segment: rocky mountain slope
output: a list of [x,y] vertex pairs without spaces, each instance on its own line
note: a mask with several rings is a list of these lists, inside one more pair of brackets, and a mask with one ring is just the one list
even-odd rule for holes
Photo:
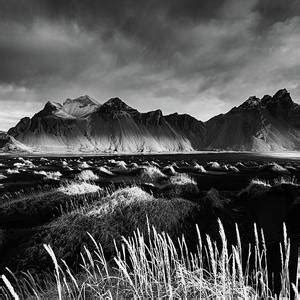
[[32,152],[32,149],[18,141],[11,136],[4,132],[0,132],[0,153],[12,152],[16,152],[17,153],[23,152],[27,153],[28,152]]
[[189,151],[193,150],[192,144],[188,138],[181,133],[176,131],[167,121],[160,110],[147,113],[141,113],[127,105],[118,98],[111,99],[100,105],[90,99],[87,95],[73,100],[68,100],[62,105],[58,103],[48,102],[45,106],[43,110],[36,114],[31,118],[24,118],[13,128],[8,131],[8,134],[14,137],[26,145],[30,145],[42,151],[57,152],[142,152]]
[[24,118],[14,127],[9,130],[8,134],[20,142],[41,151],[62,153],[69,152],[163,152],[171,151],[178,152],[197,150],[277,151],[300,149],[300,106],[292,101],[289,93],[285,89],[278,91],[273,97],[266,95],[262,99],[251,97],[241,105],[232,109],[228,112],[217,116],[204,123],[186,114],[181,115],[176,113],[164,117],[160,110],[142,113],[131,107],[118,98],[113,98],[101,105],[87,95],[74,99],[68,99],[62,104],[54,102],[47,102],[44,108],[31,118]]
[[260,99],[255,97],[251,97],[241,105],[230,110],[228,113],[216,116],[205,123],[207,131],[205,145],[206,149],[238,150],[255,151],[273,151],[296,150],[300,150],[300,106],[293,102],[287,90],[283,89],[278,91],[273,97],[267,95]]

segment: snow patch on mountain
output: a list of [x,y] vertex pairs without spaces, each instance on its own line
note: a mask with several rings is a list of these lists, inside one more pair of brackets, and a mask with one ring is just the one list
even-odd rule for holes
[[67,114],[72,116],[76,118],[83,118],[87,116],[94,111],[100,106],[98,102],[87,95],[72,99],[68,99],[63,103],[62,108]]

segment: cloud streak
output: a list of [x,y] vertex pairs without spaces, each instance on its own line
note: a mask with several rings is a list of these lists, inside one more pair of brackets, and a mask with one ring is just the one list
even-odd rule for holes
[[[88,94],[102,102],[111,97],[119,96],[129,104],[143,111],[161,108],[164,113],[178,112],[191,114],[200,119],[205,120],[216,114],[223,112],[238,104],[251,95],[261,96],[267,93],[273,93],[280,88],[288,88],[295,100],[299,99],[300,89],[298,80],[300,72],[300,21],[299,0],[251,0],[243,3],[237,0],[215,0],[209,1],[183,0],[125,0],[86,0],[42,0],[10,1],[0,0],[0,98],[3,114],[10,114],[9,118],[0,117],[0,129],[8,129],[22,115],[30,115],[39,110],[46,100],[59,100],[84,94]],[[20,109],[20,103],[25,105],[26,109]]]

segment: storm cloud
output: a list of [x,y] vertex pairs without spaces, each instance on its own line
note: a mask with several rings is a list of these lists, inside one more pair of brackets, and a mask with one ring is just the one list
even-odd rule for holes
[[173,112],[188,113],[202,120],[206,120],[214,115],[228,110],[252,95],[274,94],[279,88],[287,88],[296,102],[300,97],[299,77],[300,73],[300,5],[298,0],[212,0],[208,1],[190,0],[42,0],[0,0],[0,98],[1,104],[0,129],[7,129],[15,124],[20,117],[30,115],[41,109],[47,100],[61,101],[65,99],[87,94],[103,102],[112,97],[118,96],[130,105],[142,111],[161,108],[165,114]]

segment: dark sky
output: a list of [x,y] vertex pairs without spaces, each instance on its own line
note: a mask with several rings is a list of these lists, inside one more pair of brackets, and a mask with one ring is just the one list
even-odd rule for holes
[[214,115],[228,110],[252,95],[274,94],[279,88],[287,88],[295,101],[300,100],[300,0],[117,0],[0,0],[0,129],[7,129],[12,126],[23,116],[29,116],[41,109],[47,100],[60,101],[86,94],[96,99],[101,103],[112,97],[120,97],[127,103],[141,111],[146,111],[161,108],[165,114],[176,111],[191,114],[201,120],[206,120]]

